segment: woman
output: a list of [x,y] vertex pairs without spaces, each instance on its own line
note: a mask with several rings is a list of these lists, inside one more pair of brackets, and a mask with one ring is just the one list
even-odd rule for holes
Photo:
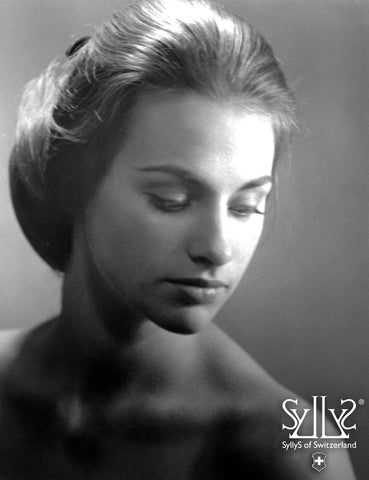
[[[204,1],[138,1],[97,29],[92,37],[80,40],[68,52],[67,57],[54,63],[26,89],[20,113],[17,139],[11,156],[10,173],[13,201],[20,224],[33,247],[50,266],[64,274],[62,309],[59,316],[26,333],[5,334],[2,339],[0,479],[212,479],[223,478],[312,479],[311,453],[282,451],[282,401],[294,395],[272,380],[243,350],[211,322],[237,286],[260,239],[267,200],[274,181],[274,166],[294,124],[295,104],[279,66],[265,40],[245,22]],[[320,474],[322,479],[354,479],[348,457],[338,451],[331,455],[330,468]]]

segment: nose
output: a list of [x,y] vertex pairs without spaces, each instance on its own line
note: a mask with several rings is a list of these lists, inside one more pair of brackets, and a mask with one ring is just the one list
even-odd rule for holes
[[226,211],[223,213],[219,211],[209,214],[209,212],[198,218],[197,224],[191,233],[191,237],[189,243],[188,253],[193,262],[204,265],[208,267],[221,266],[226,264],[232,260],[233,250],[231,242],[231,238],[228,220]]

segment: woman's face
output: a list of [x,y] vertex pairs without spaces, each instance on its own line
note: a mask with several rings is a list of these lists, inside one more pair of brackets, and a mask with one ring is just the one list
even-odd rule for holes
[[122,306],[122,312],[131,310],[170,331],[186,333],[195,332],[210,321],[236,288],[254,252],[262,231],[267,197],[272,185],[272,168],[274,153],[274,138],[271,121],[249,113],[232,104],[212,101],[205,98],[185,93],[151,93],[142,97],[137,105],[130,129],[109,170],[100,185],[86,212],[85,235],[91,260]]

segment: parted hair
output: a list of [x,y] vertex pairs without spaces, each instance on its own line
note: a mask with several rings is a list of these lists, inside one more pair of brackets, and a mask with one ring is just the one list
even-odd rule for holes
[[18,220],[27,238],[38,253],[54,270],[65,271],[72,251],[73,228],[77,217],[84,209],[109,165],[115,151],[121,143],[140,94],[149,91],[188,91],[214,99],[228,99],[252,111],[266,115],[272,120],[276,139],[277,155],[295,124],[296,105],[279,64],[266,40],[246,21],[205,0],[140,0],[114,14],[110,19],[95,30],[91,37],[82,38],[73,45],[62,58],[56,60],[38,77],[26,85],[19,111],[16,139],[10,158],[10,183],[13,203]]

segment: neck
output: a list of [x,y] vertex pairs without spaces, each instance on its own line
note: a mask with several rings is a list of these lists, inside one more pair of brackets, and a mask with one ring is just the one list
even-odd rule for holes
[[75,255],[65,275],[63,291],[62,312],[56,323],[54,338],[61,347],[62,354],[72,359],[74,374],[83,376],[85,370],[97,368],[103,377],[104,371],[115,372],[113,378],[119,389],[121,381],[134,383],[145,389],[153,389],[164,388],[187,377],[194,363],[196,343],[199,335],[182,335],[169,332],[161,328],[126,305],[122,306],[122,303],[93,262],[89,262],[85,255]]

